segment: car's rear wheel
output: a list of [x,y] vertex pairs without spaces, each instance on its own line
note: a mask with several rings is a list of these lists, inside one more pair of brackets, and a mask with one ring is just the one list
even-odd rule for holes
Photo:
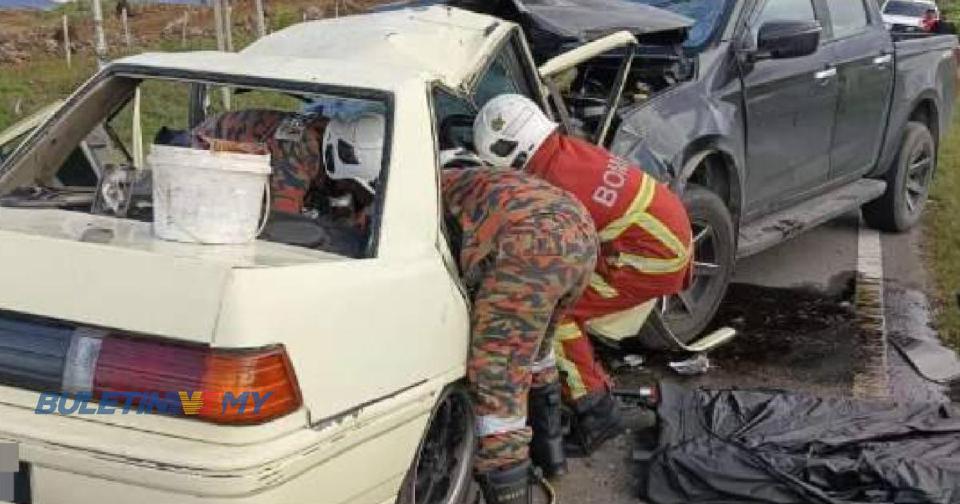
[[873,227],[886,231],[901,232],[911,229],[919,220],[928,200],[931,182],[936,168],[937,148],[934,138],[927,126],[919,122],[911,122],[907,124],[900,151],[893,165],[887,173],[887,189],[882,197],[863,206],[863,215],[867,223]]
[[650,318],[642,330],[636,343],[648,349],[676,349],[676,342],[689,343],[705,330],[715,315],[726,292],[734,270],[736,247],[733,220],[729,210],[719,196],[705,187],[693,184],[685,190],[682,198],[690,218],[694,240],[694,276],[690,287],[683,292],[663,298],[658,305],[659,309]]
[[473,483],[472,465],[476,446],[475,421],[468,392],[463,385],[455,384],[444,390],[431,416],[426,433],[419,446],[412,465],[403,481],[397,504],[460,504],[470,502],[475,498],[476,490]]

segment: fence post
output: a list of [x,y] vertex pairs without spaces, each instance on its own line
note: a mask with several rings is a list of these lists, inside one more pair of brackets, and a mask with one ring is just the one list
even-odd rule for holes
[[[215,28],[218,51],[225,51],[227,48],[227,36],[224,32],[224,21],[226,10],[224,6],[225,0],[213,0]],[[223,105],[225,110],[231,110],[231,94],[229,88],[221,87]]]
[[107,52],[108,50],[104,33],[101,0],[92,0],[92,6],[95,35],[95,49],[99,66],[103,66],[107,60]]
[[263,0],[255,0],[255,11],[256,9],[255,18],[257,26],[258,37],[264,37],[267,33],[267,29],[265,19],[264,3]]
[[186,47],[187,32],[188,28],[189,18],[190,11],[185,11],[183,18],[181,38],[181,46]]
[[224,8],[224,14],[223,18],[224,24],[224,30],[226,37],[226,51],[230,52],[234,51],[232,32],[232,6],[230,0],[223,0]]
[[125,44],[128,48],[132,45],[131,40],[128,21],[128,12],[125,6],[121,11],[121,18]]
[[72,67],[72,53],[70,41],[68,15],[63,15],[62,20],[63,36],[63,40],[66,63],[68,68]]
[[222,4],[223,0],[213,0],[214,19],[217,48],[220,52],[225,50],[225,37],[223,31],[223,6]]

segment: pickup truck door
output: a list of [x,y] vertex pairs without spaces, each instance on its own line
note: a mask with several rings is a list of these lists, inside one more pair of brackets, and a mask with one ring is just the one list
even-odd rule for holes
[[[829,156],[838,97],[838,74],[832,66],[832,53],[821,48],[809,56],[785,59],[767,59],[746,64],[742,75],[747,127],[746,216],[763,214],[789,204],[792,198],[801,198],[803,193],[826,182],[829,169]],[[820,21],[811,0],[767,0],[752,17],[747,35],[754,45],[761,25],[769,21]]]
[[831,149],[830,180],[837,180],[861,175],[873,167],[878,157],[889,113],[894,79],[893,42],[880,19],[874,19],[864,0],[825,0],[823,4],[829,11],[828,41],[826,45],[832,52],[839,79],[839,101]]

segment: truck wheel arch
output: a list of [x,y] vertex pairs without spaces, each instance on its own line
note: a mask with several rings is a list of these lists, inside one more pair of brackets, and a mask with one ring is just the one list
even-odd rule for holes
[[908,118],[908,122],[916,121],[925,124],[933,135],[935,141],[938,145],[940,141],[940,123],[939,110],[934,99],[928,96],[920,99],[918,103],[914,106]]
[[714,146],[709,146],[692,150],[691,154],[685,157],[685,161],[678,177],[682,186],[693,183],[709,189],[717,194],[726,204],[733,218],[735,228],[738,228],[742,207],[742,188],[740,174],[733,156],[728,152]]

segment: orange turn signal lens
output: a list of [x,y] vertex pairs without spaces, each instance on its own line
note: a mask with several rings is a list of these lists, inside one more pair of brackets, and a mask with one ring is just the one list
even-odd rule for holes
[[207,355],[205,370],[201,383],[202,403],[199,409],[199,417],[206,421],[225,424],[243,424],[262,423],[294,411],[301,406],[302,400],[293,369],[283,346],[277,345],[253,350],[217,350]]

